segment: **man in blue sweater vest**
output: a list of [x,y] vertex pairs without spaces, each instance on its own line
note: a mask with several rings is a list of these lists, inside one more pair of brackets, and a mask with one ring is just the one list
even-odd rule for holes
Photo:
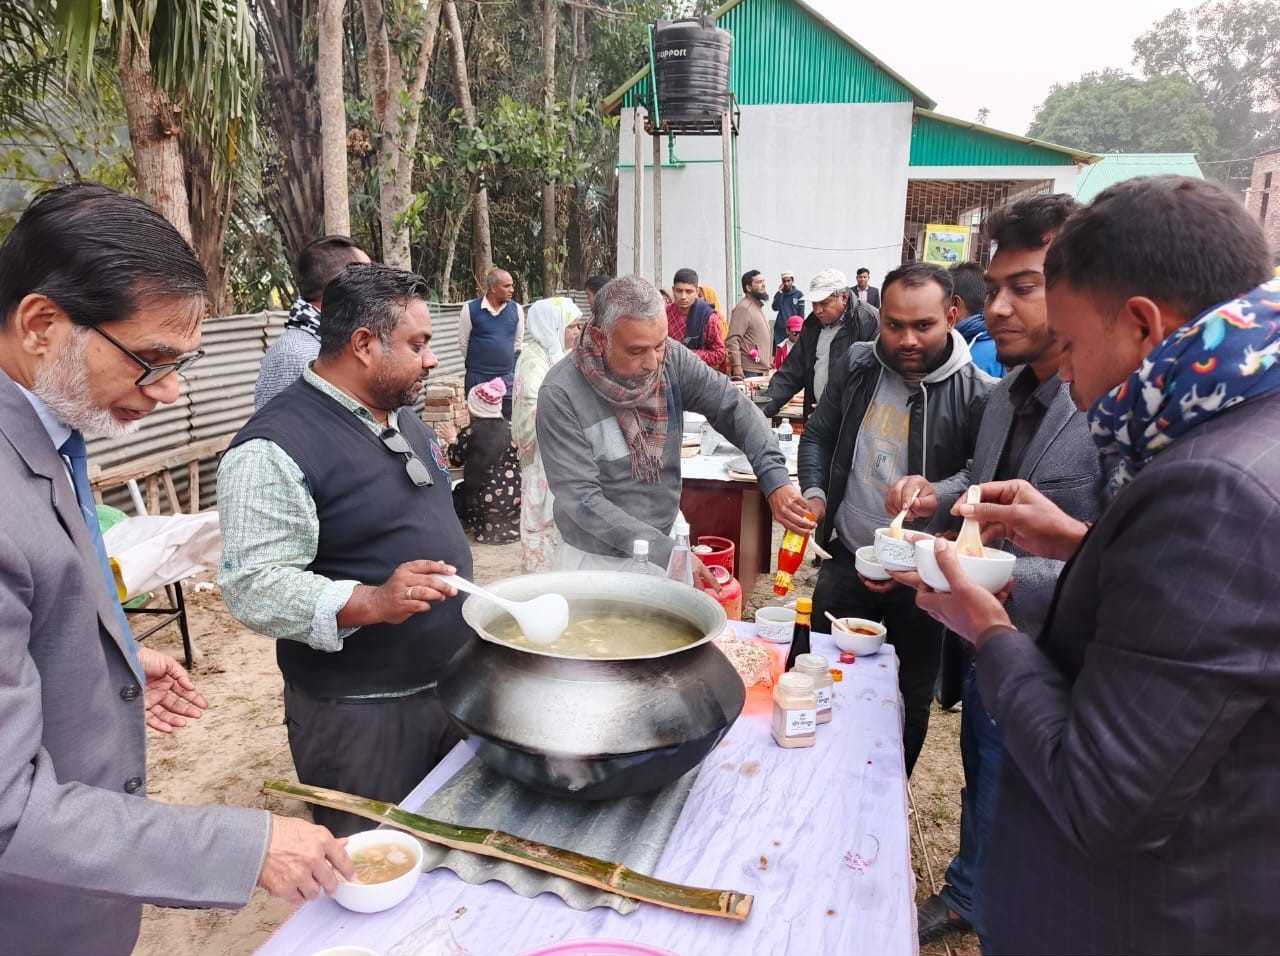
[[486,275],[486,294],[464,304],[459,315],[459,345],[464,359],[466,391],[499,376],[508,388],[503,402],[503,416],[510,421],[515,361],[522,344],[524,333],[524,314],[521,306],[514,301],[515,288],[511,273],[494,267]]

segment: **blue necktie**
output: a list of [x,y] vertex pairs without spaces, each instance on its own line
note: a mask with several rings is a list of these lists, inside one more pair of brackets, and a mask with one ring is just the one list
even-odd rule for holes
[[86,447],[82,434],[74,430],[58,451],[70,461],[72,478],[79,507],[94,545],[109,597],[118,614],[131,664],[136,674],[142,673],[130,627],[117,597],[117,588],[110,565],[97,515],[96,506],[88,476]]

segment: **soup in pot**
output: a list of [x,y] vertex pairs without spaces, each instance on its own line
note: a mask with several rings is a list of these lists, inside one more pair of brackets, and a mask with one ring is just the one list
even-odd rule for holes
[[[704,635],[687,621],[663,610],[599,601],[572,601],[570,605],[569,624],[564,634],[552,644],[536,648],[561,656],[585,658],[621,658],[652,655],[677,650],[701,639]],[[486,627],[488,632],[497,639],[517,647],[535,648],[523,635],[512,617],[505,615]]]

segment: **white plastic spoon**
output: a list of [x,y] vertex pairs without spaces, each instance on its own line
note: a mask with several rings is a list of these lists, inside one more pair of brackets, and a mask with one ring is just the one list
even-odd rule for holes
[[[965,518],[956,540],[956,552],[960,555],[978,557],[983,557],[984,553],[979,524],[975,518],[970,516]],[[981,490],[979,485],[972,485],[967,489],[966,498],[966,503],[976,505],[981,503]]]
[[911,508],[914,504],[920,493],[921,489],[918,486],[906,504],[900,512],[890,523],[888,537],[896,539],[903,539],[904,536],[903,531],[905,520]]
[[484,597],[508,611],[516,621],[526,639],[533,645],[546,646],[557,640],[566,630],[569,620],[569,610],[566,598],[560,594],[544,594],[527,601],[513,601],[498,596],[474,583],[456,575],[437,575],[438,579],[453,586],[459,590]]
[[828,611],[824,611],[824,616],[842,631],[848,634],[854,634],[854,632],[849,628],[839,619],[834,616]]

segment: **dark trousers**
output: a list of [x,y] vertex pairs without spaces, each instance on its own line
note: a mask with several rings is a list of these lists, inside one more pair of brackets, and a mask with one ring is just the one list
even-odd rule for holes
[[986,709],[978,689],[975,672],[972,665],[965,675],[960,737],[960,745],[965,781],[961,794],[962,805],[960,846],[947,870],[944,885],[939,895],[950,909],[969,921],[982,943],[985,935],[983,892],[987,851],[994,818],[1004,753],[1001,734]]
[[[405,797],[460,739],[460,735],[446,716],[433,689],[403,697],[368,699],[320,699],[313,697],[286,682],[284,696],[289,745],[300,783],[334,789],[393,804]],[[345,812],[312,806],[313,819],[339,837],[375,827],[376,823]]]
[[926,738],[935,682],[938,673],[944,627],[915,606],[915,590],[900,586],[882,594],[870,591],[861,581],[852,556],[839,541],[833,540],[829,549],[834,559],[822,562],[813,596],[813,619],[827,624],[823,615],[828,611],[836,617],[859,617],[882,622],[887,630],[887,643],[893,645],[899,661],[899,686],[905,709],[903,741],[906,772],[910,775]]

